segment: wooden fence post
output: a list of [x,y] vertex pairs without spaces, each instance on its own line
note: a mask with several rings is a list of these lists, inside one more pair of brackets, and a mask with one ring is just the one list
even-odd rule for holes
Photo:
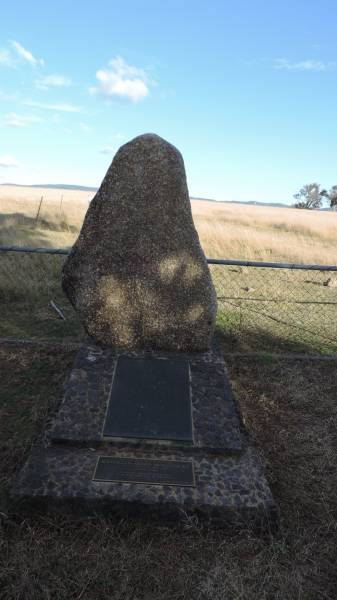
[[43,196],[41,196],[41,197],[38,210],[37,213],[35,223],[35,227],[37,226],[40,212],[42,204],[43,198]]

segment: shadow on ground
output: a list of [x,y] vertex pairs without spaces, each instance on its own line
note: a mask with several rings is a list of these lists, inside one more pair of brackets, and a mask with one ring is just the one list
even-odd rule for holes
[[256,328],[255,330],[251,328],[235,328],[230,325],[228,327],[223,322],[220,317],[217,322],[216,331],[216,337],[222,349],[226,353],[239,352],[248,353],[253,352],[279,353],[281,354],[285,352],[307,354],[328,354],[332,356],[337,356],[337,343],[318,335],[311,334],[306,341],[300,329],[298,332],[294,326],[293,333],[289,335],[289,331],[285,331],[283,336],[275,333],[271,333],[262,328]]
[[68,231],[75,234],[78,230],[77,227],[67,224],[66,217],[56,218],[53,220],[49,220],[42,216],[37,218],[27,216],[20,213],[0,213],[0,229],[11,229],[16,232],[19,229],[30,230],[34,231],[37,227],[40,229],[46,229],[50,231]]

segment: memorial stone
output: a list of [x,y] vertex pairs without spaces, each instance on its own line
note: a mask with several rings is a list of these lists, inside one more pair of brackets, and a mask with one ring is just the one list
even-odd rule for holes
[[89,514],[101,512],[119,516],[132,514],[178,520],[192,514],[210,524],[221,526],[272,528],[277,525],[278,511],[265,478],[262,459],[251,446],[227,377],[224,359],[213,338],[216,309],[215,293],[208,267],[193,223],[182,157],[177,149],[156,135],[148,134],[134,139],[118,151],[88,211],[79,237],[63,269],[63,286],[78,313],[90,337],[77,354],[62,401],[54,418],[46,427],[40,443],[35,447],[18,476],[12,490],[12,499],[22,511],[43,509]]
[[87,212],[81,232],[64,267],[62,281],[64,290],[80,316],[89,335],[98,343],[123,348],[154,348],[178,351],[208,350],[213,334],[216,312],[216,296],[205,257],[192,218],[183,159],[179,151],[157,135],[145,133],[120,148]]

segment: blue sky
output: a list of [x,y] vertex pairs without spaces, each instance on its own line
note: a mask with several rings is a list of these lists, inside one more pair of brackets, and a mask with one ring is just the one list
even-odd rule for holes
[[337,2],[325,0],[203,0],[93,0],[23,1],[14,0],[1,6],[0,35],[0,182],[35,183],[68,183],[99,186],[118,146],[143,132],[155,132],[177,146],[184,156],[190,193],[194,196],[231,200],[293,202],[292,196],[305,183],[317,181],[327,188],[337,183]]

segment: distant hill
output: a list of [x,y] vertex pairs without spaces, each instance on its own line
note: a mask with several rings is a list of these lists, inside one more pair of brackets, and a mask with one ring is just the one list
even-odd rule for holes
[[4,183],[0,185],[6,186],[19,187],[41,188],[54,189],[61,189],[79,191],[91,191],[95,192],[98,188],[94,187],[82,186],[78,185],[58,184],[38,184],[28,185],[9,183]]
[[191,197],[191,200],[197,200],[210,202],[223,203],[231,203],[245,205],[267,206],[285,208],[291,208],[291,206],[287,204],[277,203],[264,202],[252,201],[231,201],[233,200],[227,201],[220,201],[212,199],[207,198]]
[[[25,185],[10,183],[4,183],[0,185],[4,186],[40,188],[59,189],[92,192],[96,192],[98,188],[85,186],[64,184],[43,184]],[[191,200],[200,201],[204,201],[218,203],[233,203],[243,205],[247,205],[266,206],[282,208],[291,208],[291,206],[286,204],[278,203],[267,202],[247,201],[220,201],[208,198],[191,197]]]

